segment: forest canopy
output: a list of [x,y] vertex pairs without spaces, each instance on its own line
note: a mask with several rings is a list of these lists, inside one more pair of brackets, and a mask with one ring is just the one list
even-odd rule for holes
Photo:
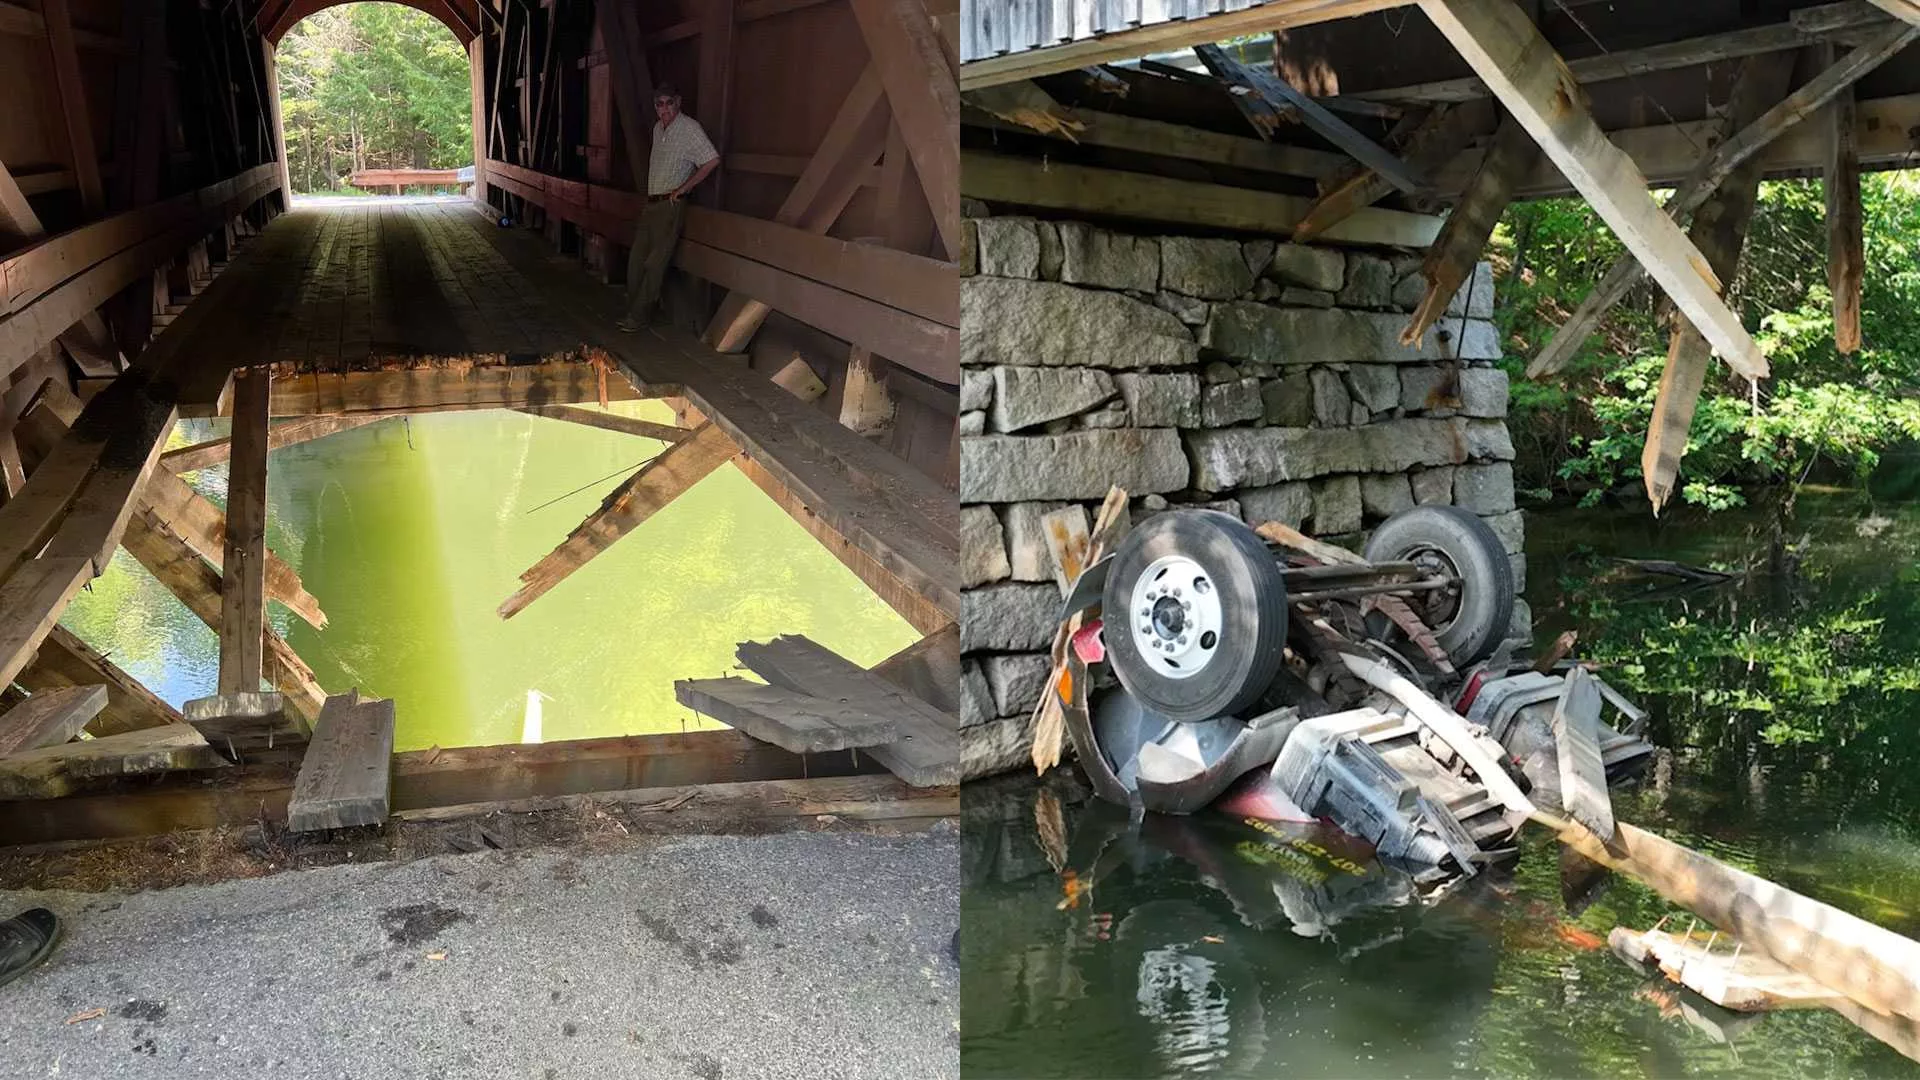
[[281,41],[277,54],[288,162],[293,186],[298,193],[343,192],[353,171],[362,168],[456,168],[472,164],[468,55],[449,30],[429,15],[397,4],[377,2],[343,5],[311,15],[292,28]]

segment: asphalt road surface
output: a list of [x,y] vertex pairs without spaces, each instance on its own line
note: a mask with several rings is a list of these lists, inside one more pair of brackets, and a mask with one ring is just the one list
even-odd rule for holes
[[933,1078],[958,1076],[959,973],[949,946],[959,918],[956,832],[944,825],[925,835],[894,837],[835,832],[663,839],[620,854],[585,856],[550,850],[445,856],[410,863],[340,867],[135,894],[15,893],[0,896],[5,915],[39,904],[63,916],[67,936],[45,966],[0,991],[0,1077],[291,1077],[342,1080],[497,1078],[748,1080],[752,1078]]

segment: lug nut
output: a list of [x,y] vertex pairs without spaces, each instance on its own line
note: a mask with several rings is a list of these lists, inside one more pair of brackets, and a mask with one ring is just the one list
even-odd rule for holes
[[1181,603],[1182,612],[1190,612],[1192,607],[1191,601],[1187,601],[1183,600]]
[[1178,598],[1181,594],[1181,590],[1177,587],[1174,587],[1169,591],[1174,598]]
[[1188,638],[1183,635],[1176,639],[1176,644],[1180,646],[1185,646],[1188,642]]

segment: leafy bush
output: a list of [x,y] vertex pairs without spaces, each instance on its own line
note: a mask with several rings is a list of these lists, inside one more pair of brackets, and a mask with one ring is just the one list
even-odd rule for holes
[[[1773,374],[1755,389],[1718,363],[1709,373],[1682,465],[1682,500],[1714,511],[1743,503],[1746,489],[1800,479],[1817,466],[1863,477],[1891,444],[1920,437],[1920,207],[1920,177],[1902,171],[1869,174],[1862,183],[1867,259],[1862,315],[1864,346],[1856,356],[1842,356],[1834,349],[1831,295],[1827,288],[1825,197],[1818,180],[1763,183],[1741,266],[1727,293],[1769,356]],[[1522,486],[1597,498],[1640,477],[1639,459],[1665,358],[1670,318],[1656,286],[1643,285],[1612,311],[1562,375],[1549,382],[1527,383],[1520,373],[1624,249],[1590,209],[1579,200],[1548,200],[1513,207],[1495,234],[1493,250],[1501,275],[1497,321],[1506,336],[1509,372],[1515,377],[1511,422],[1521,453]]]

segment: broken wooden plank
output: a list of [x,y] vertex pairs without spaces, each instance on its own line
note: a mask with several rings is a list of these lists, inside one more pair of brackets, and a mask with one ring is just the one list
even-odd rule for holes
[[861,713],[893,718],[899,725],[899,738],[864,749],[902,779],[917,786],[940,786],[959,783],[958,715],[937,709],[922,699],[895,686],[875,673],[862,669],[806,637],[787,635],[766,643],[742,642],[735,653],[741,662],[772,685]]
[[881,436],[892,430],[897,408],[886,377],[884,362],[877,360],[870,350],[854,345],[850,350],[843,386],[839,421],[848,429],[864,436]]
[[799,754],[861,747],[869,750],[876,744],[896,741],[900,736],[898,723],[893,717],[868,714],[840,703],[736,678],[681,680],[675,682],[676,699],[684,706],[759,739]]
[[65,628],[55,625],[40,646],[36,657],[14,680],[30,692],[38,693],[76,686],[105,685],[108,694],[106,706],[86,729],[96,737],[183,722],[181,713]]
[[1583,667],[1576,665],[1567,673],[1563,688],[1554,710],[1552,722],[1556,743],[1562,808],[1603,840],[1610,840],[1616,830],[1598,738],[1601,695],[1593,679]]
[[[1691,424],[1711,361],[1710,349],[1696,329],[1682,320],[1675,321],[1641,459],[1644,485],[1656,514],[1666,505],[1678,483],[1678,471],[1689,440]],[[1755,207],[1763,169],[1757,160],[1750,160],[1726,178],[1695,214],[1689,235],[1715,273],[1725,280],[1733,279]],[[1737,128],[1751,122],[1785,94],[1793,64],[1790,56],[1752,58],[1744,62],[1728,108],[1731,124]]]
[[719,820],[734,828],[741,820],[817,819],[824,815],[859,822],[885,822],[896,828],[957,816],[960,806],[958,791],[911,787],[890,774],[820,777],[639,788],[395,811],[392,817],[401,821],[447,821],[498,813],[528,813],[598,806],[625,807],[632,815],[647,814],[651,823],[668,814],[698,831],[704,822]]
[[1736,314],[1721,300],[1721,284],[1672,218],[1648,195],[1648,184],[1631,159],[1607,139],[1585,104],[1584,95],[1556,52],[1520,8],[1508,0],[1420,0],[1426,14],[1627,247],[1734,370],[1751,379],[1767,375],[1767,360]]
[[[773,216],[775,222],[825,234],[860,188],[860,175],[880,157],[885,147],[889,118],[880,73],[870,64],[852,87],[800,176]],[[701,336],[719,353],[742,352],[771,310],[770,305],[737,292],[726,297]]]
[[1718,1006],[1740,1012],[1757,1012],[1790,1009],[1830,1007],[1846,1002],[1846,996],[1754,950],[1746,950],[1731,936],[1692,931],[1680,934],[1654,929],[1639,934],[1625,927],[1616,927],[1607,938],[1615,953],[1635,963],[1655,966],[1667,979],[1687,987]]
[[741,451],[722,430],[711,424],[702,424],[686,438],[670,445],[606,496],[598,508],[576,527],[560,545],[519,576],[524,585],[496,609],[503,619],[512,617],[621,538],[639,526]]
[[1502,121],[1484,162],[1426,255],[1420,270],[1428,285],[1399,339],[1403,345],[1415,345],[1440,318],[1464,283],[1472,275],[1496,225],[1512,199],[1515,185],[1538,157],[1538,149],[1524,128],[1509,116]]
[[390,806],[394,735],[396,719],[395,704],[391,699],[360,701],[356,692],[330,697],[315,724],[288,806],[288,829],[296,833],[343,827],[378,825],[386,821]]
[[0,715],[0,757],[24,751],[67,742],[75,737],[100,713],[107,703],[107,689],[103,684],[52,689],[37,693]]
[[[1215,44],[1196,45],[1194,51],[1209,70],[1226,84],[1236,105],[1245,111],[1250,97],[1275,109],[1292,110],[1310,128],[1400,190],[1411,194],[1425,188],[1425,181],[1411,166],[1283,79],[1230,58]],[[1272,138],[1271,127],[1249,118],[1264,137]]]
[[672,443],[691,434],[690,429],[650,421],[580,405],[553,405],[523,408],[520,412]]
[[920,698],[941,712],[957,716],[959,711],[960,656],[958,623],[950,623],[946,628],[930,634],[871,668],[872,673]]
[[262,634],[265,627],[265,537],[267,510],[267,445],[270,381],[264,369],[248,368],[235,374],[233,447],[228,486],[227,524],[222,571],[219,674],[218,685],[220,695],[252,694],[260,689],[263,665]]
[[275,692],[244,692],[209,696],[187,701],[183,708],[185,721],[199,731],[213,746],[232,757],[260,750],[302,744],[310,738],[311,729],[306,719],[297,712],[289,709],[285,695]]
[[[294,418],[275,425],[268,432],[268,452],[378,422],[386,417],[344,416],[314,416]],[[230,435],[163,452],[160,458],[160,466],[173,474],[204,469],[228,461],[231,453],[231,439]]]
[[103,777],[172,771],[220,768],[228,764],[193,727],[182,724],[150,729],[30,750],[0,759],[0,799],[54,799],[71,793],[81,781]]
[[[1833,305],[1835,349],[1844,356],[1857,352],[1861,345],[1861,306],[1865,268],[1864,231],[1859,150],[1856,134],[1857,112],[1854,89],[1849,87],[1839,93],[1828,107],[1828,158],[1823,176],[1828,237],[1828,282]],[[1821,50],[1828,66],[1837,58],[1837,49],[1829,44]]]
[[[1699,209],[1735,170],[1757,155],[1773,141],[1915,40],[1920,40],[1920,28],[1898,26],[1821,72],[1719,145],[1693,171],[1665,203],[1665,211],[1678,220]],[[1600,319],[1634,287],[1646,271],[1631,253],[1616,262],[1528,366],[1527,378],[1540,378],[1563,370],[1586,339],[1597,329]]]

